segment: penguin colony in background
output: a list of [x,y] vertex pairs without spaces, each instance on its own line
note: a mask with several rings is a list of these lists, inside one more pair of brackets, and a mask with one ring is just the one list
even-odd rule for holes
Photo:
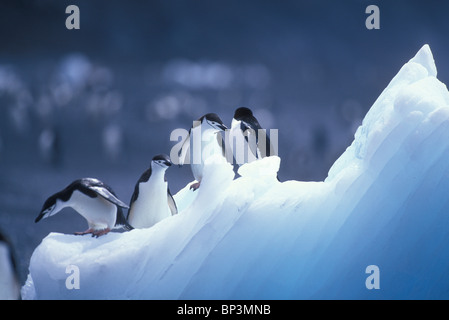
[[[67,207],[71,207],[87,220],[88,230],[74,233],[80,235],[90,234],[94,237],[98,237],[118,228],[129,230],[136,228],[148,228],[165,218],[177,214],[177,206],[169,189],[165,174],[166,170],[174,163],[165,153],[154,156],[149,167],[141,176],[136,183],[129,206],[119,199],[111,187],[99,180],[92,178],[84,178],[74,181],[62,190],[50,196],[45,202],[35,222],[54,215]],[[189,187],[194,191],[200,187],[203,176],[204,163],[207,157],[214,155],[222,156],[226,161],[226,154],[225,145],[231,148],[243,148],[250,151],[245,157],[235,157],[236,162],[240,165],[270,155],[270,142],[266,133],[261,137],[260,125],[249,108],[237,108],[235,112],[229,132],[228,141],[223,142],[223,137],[217,133],[229,130],[216,113],[207,113],[195,121],[188,134],[182,142],[178,155],[177,163],[181,166],[188,162],[196,182]],[[244,145],[233,146],[236,141],[242,141]],[[122,209],[129,209],[126,219]]]

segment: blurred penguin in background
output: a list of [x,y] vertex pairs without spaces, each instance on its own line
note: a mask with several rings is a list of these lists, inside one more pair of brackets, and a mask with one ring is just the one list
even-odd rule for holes
[[4,235],[0,233],[0,300],[16,300],[20,298],[20,287],[18,277],[17,266],[15,261],[13,249],[11,244],[8,240]]
[[62,159],[61,154],[60,141],[59,131],[55,128],[47,127],[40,133],[38,142],[39,150],[42,161],[57,168],[61,163]]

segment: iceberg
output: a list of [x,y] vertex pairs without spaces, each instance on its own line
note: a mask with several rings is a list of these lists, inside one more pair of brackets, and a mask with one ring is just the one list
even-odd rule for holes
[[[174,195],[180,214],[164,219],[149,229],[136,229],[122,233],[110,233],[97,239],[51,232],[34,251],[30,260],[28,278],[21,291],[23,299],[375,299],[448,299],[449,292],[449,93],[445,85],[437,79],[437,71],[429,45],[424,45],[415,56],[403,66],[372,106],[355,134],[354,141],[336,161],[324,181],[311,182],[293,181],[279,182],[276,177],[282,160],[273,156],[240,166],[237,179],[230,163],[207,162],[201,187],[195,193],[187,186]],[[79,283],[77,288],[67,285],[73,274],[67,266],[76,266]],[[375,276],[376,287],[369,285]]]

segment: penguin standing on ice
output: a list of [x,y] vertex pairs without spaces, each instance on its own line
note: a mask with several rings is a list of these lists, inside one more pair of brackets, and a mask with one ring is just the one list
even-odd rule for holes
[[20,298],[20,289],[19,280],[16,263],[11,243],[0,233],[0,300],[16,300]]
[[127,219],[129,224],[136,228],[148,228],[167,217],[177,214],[177,208],[172,195],[170,192],[165,175],[166,170],[173,164],[167,155],[161,154],[154,157],[151,162],[150,168],[143,173],[135,186],[135,189],[131,199]]
[[236,143],[235,148],[232,148],[234,156],[238,165],[241,165],[245,163],[254,161],[271,155],[273,149],[269,138],[249,108],[241,107],[236,109],[232,120],[228,143],[232,147],[234,142]]
[[67,207],[71,207],[87,220],[89,228],[86,231],[74,233],[78,235],[91,234],[98,237],[107,233],[116,227],[122,227],[128,230],[133,229],[126,221],[121,208],[129,208],[126,204],[119,200],[111,188],[99,180],[92,178],[82,178],[73,182],[63,190],[52,195],[45,202],[39,215],[34,222],[38,222],[43,218],[47,218],[57,213]]
[[219,155],[225,157],[224,150],[224,146],[221,140],[221,136],[217,134],[221,131],[225,131],[227,128],[217,114],[213,113],[208,113],[199,118],[193,125],[183,143],[179,152],[179,165],[186,163],[187,157],[190,156],[190,164],[193,175],[197,182],[192,184],[190,188],[194,190],[199,189],[203,176],[204,161],[210,156]]

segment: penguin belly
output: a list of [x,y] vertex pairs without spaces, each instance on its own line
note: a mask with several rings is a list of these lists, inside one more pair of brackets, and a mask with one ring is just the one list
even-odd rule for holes
[[163,179],[154,179],[159,181],[152,181],[152,176],[148,182],[142,183],[139,184],[139,192],[138,199],[131,206],[128,222],[135,228],[148,228],[167,217],[171,216],[171,212],[168,205],[167,184]]
[[191,167],[192,173],[196,181],[201,182],[202,178],[202,174],[204,166],[204,162],[202,161],[201,163],[197,164],[191,164]]
[[115,226],[117,209],[116,205],[99,196],[92,198],[78,191],[74,191],[69,201],[70,203],[69,205],[74,209],[87,220],[89,227],[95,230],[111,229]]
[[209,132],[203,133],[201,144],[201,151],[200,155],[196,154],[191,154],[191,160],[192,158],[191,166],[191,170],[194,177],[196,181],[201,182],[203,176],[203,172],[206,159],[213,156],[221,156],[224,160],[223,151],[217,140],[216,132],[215,134],[209,130]]

